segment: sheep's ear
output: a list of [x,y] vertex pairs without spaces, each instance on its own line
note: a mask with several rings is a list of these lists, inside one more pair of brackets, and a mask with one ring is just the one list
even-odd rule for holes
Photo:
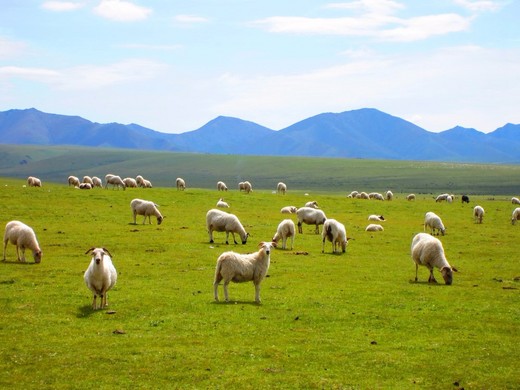
[[92,247],[86,251],[85,254],[88,254],[96,248],[94,247]]
[[107,249],[103,247],[103,249],[102,247],[103,251],[107,253],[111,258],[112,256],[108,250],[109,249]]
[[273,241],[270,243],[273,247],[277,247],[278,243],[277,245],[277,242]]
[[459,272],[457,268],[453,267],[450,268],[455,272]]
[[351,237],[347,237],[347,241],[352,240],[354,239]]
[[262,247],[265,243],[266,242],[260,242],[258,245],[258,247]]

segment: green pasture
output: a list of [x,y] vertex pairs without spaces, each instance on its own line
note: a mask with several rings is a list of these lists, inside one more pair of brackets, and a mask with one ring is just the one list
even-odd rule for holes
[[[27,188],[21,179],[1,178],[0,183],[1,226],[14,218],[33,226],[44,252],[41,264],[16,262],[14,245],[7,246],[7,262],[0,262],[0,387],[26,389],[164,389],[226,389],[300,388],[319,389],[510,389],[520,388],[520,281],[519,250],[520,224],[513,226],[510,221],[513,194],[472,196],[470,205],[457,198],[453,204],[435,203],[431,194],[420,194],[414,202],[405,201],[406,192],[396,194],[396,200],[384,202],[348,199],[342,191],[290,190],[285,196],[274,194],[268,186],[247,195],[233,188],[223,195],[215,190],[189,187],[184,193],[170,187],[118,190],[106,189],[78,190],[61,183],[44,182],[44,188]],[[314,235],[314,226],[304,226],[304,233],[296,236],[294,250],[276,249],[271,256],[271,266],[261,288],[262,304],[255,304],[252,283],[229,285],[231,303],[214,302],[212,288],[216,259],[223,251],[254,252],[259,242],[271,239],[280,220],[289,217],[278,212],[284,205],[302,206],[307,200],[316,200],[328,216],[344,223],[351,238],[346,253],[333,255],[328,242],[322,254],[321,236]],[[408,249],[414,234],[422,231],[423,215],[432,210],[442,217],[448,232],[441,238],[450,264],[458,269],[452,286],[427,284],[428,270],[419,269],[419,282],[414,282],[415,268]],[[82,278],[91,258],[83,253],[93,245],[109,248],[120,279],[108,295],[109,309],[92,311],[92,297]],[[225,245],[225,233],[215,233],[215,243],[209,245],[204,216],[222,195],[251,235],[246,245]],[[163,224],[132,224],[129,202],[136,197],[156,202],[165,217]],[[384,232],[365,233],[368,214],[384,214]],[[483,225],[474,224],[471,210],[478,203],[486,209]],[[171,166],[171,177],[181,176]]]

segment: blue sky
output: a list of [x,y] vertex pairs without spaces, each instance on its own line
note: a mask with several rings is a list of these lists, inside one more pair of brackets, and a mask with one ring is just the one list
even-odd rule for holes
[[55,1],[33,0],[3,0],[0,15],[0,111],[34,107],[45,112],[80,116],[96,122],[136,123],[158,131],[176,133],[194,130],[220,115],[238,117],[277,130],[314,115],[325,112],[340,112],[367,107],[375,108],[410,121],[430,131],[442,131],[458,125],[488,132],[509,123],[520,123],[520,0],[438,0],[434,1],[356,0],[341,2],[290,0],[79,0]]

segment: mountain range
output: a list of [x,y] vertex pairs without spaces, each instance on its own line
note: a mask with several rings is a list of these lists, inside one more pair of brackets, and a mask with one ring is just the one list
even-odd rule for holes
[[3,144],[63,145],[102,147],[221,154],[270,155],[406,160],[497,163],[520,163],[520,124],[508,124],[489,133],[484,133],[474,129],[457,127],[438,133],[430,132],[410,122],[372,108],[367,108],[339,113],[323,113],[303,120],[283,129],[276,131],[252,122],[232,117],[219,116],[198,129],[179,134],[162,133],[134,124],[125,125],[117,123],[99,124],[80,117],[45,113],[33,108],[20,110],[16,109],[0,112],[0,138]]

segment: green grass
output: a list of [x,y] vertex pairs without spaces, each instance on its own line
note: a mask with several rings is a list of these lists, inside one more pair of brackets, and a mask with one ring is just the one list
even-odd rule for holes
[[[62,184],[46,183],[43,188],[24,188],[22,180],[0,178],[1,224],[16,218],[34,227],[44,252],[41,264],[19,264],[14,260],[15,247],[7,246],[7,262],[0,262],[0,386],[6,388],[324,388],[355,388],[502,389],[520,387],[519,359],[520,321],[518,250],[519,226],[512,226],[509,220],[513,206],[505,197],[473,196],[471,205],[435,203],[430,195],[420,195],[415,202],[407,202],[401,192],[393,202],[352,200],[334,191],[305,196],[303,191],[291,191],[285,196],[272,194],[270,190],[257,190],[248,195],[231,190],[224,196],[252,236],[246,245],[224,245],[225,234],[215,232],[215,244],[209,244],[205,226],[205,213],[222,196],[214,189],[188,188],[184,193],[171,188],[79,191]],[[306,200],[317,200],[327,215],[343,222],[351,239],[345,254],[332,255],[330,242],[321,254],[321,237],[313,234],[314,227],[304,225],[304,234],[296,236],[294,251],[276,249],[271,256],[271,267],[261,289],[262,305],[254,304],[254,286],[250,283],[229,285],[231,303],[214,303],[211,289],[217,255],[230,249],[245,253],[255,251],[258,242],[271,239],[278,223],[285,217],[278,212],[283,205],[302,205]],[[412,282],[416,272],[408,250],[414,234],[420,231],[425,211],[438,212],[447,227],[447,236],[441,237],[450,263],[459,269],[452,286],[427,284],[428,270],[420,268],[418,283]],[[111,251],[120,279],[108,296],[110,310],[91,311],[92,298],[82,279],[91,258],[83,253],[92,246],[105,246]],[[135,196],[157,202],[166,218],[162,225],[133,225],[129,203]],[[368,215],[385,214],[384,233],[364,233]],[[477,202],[487,210],[483,225],[474,224],[470,211]]]

